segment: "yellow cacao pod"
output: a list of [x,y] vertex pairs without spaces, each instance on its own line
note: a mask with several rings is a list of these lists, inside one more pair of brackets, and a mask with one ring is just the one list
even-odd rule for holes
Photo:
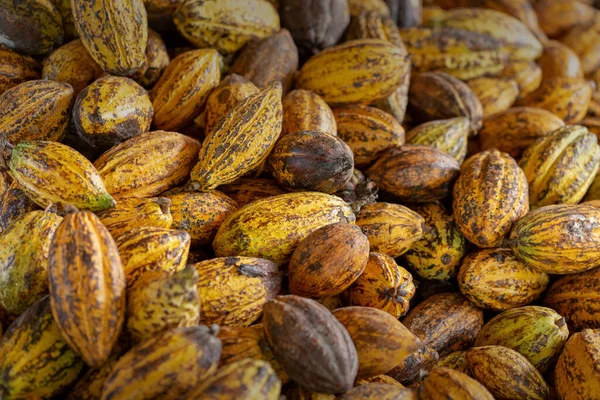
[[595,12],[594,8],[582,1],[558,0],[540,0],[535,3],[534,7],[539,19],[539,25],[546,35],[553,38],[559,36],[563,33],[576,26],[585,24],[591,22],[594,18]]
[[166,198],[153,198],[143,199],[131,198],[120,200],[117,206],[109,210],[98,213],[98,217],[107,228],[113,237],[117,238],[135,228],[144,227],[171,228],[173,218],[169,210],[170,199]]
[[436,367],[425,377],[420,386],[418,391],[420,400],[441,400],[451,398],[467,400],[493,400],[494,398],[486,388],[476,380],[461,372],[453,369],[442,367]]
[[0,48],[0,94],[4,93],[7,90],[21,83],[31,80],[40,79],[40,66],[34,58],[12,51],[6,48]]
[[279,186],[275,180],[263,178],[241,178],[233,183],[221,186],[218,189],[235,201],[239,208],[260,199],[279,195],[287,193],[287,191]]
[[318,95],[308,90],[296,89],[287,94],[282,101],[283,118],[281,136],[302,131],[310,131],[326,133],[337,136],[337,128],[336,119],[331,109],[323,99]]
[[0,233],[7,229],[12,222],[19,217],[31,211],[39,210],[39,207],[28,198],[20,187],[17,181],[10,182],[4,191],[2,187],[2,178],[0,178]]
[[155,84],[171,61],[170,60],[165,43],[159,34],[149,29],[148,32],[148,38],[145,53],[145,57],[146,59],[144,65],[137,70],[131,77],[133,79],[145,88],[149,88]]
[[117,357],[113,356],[106,362],[102,366],[89,370],[78,380],[76,384],[69,393],[67,400],[95,400],[100,399],[104,383],[112,371],[117,361]]
[[372,10],[353,17],[347,31],[346,36],[347,40],[372,38],[385,40],[402,48],[405,48],[397,26],[393,19],[374,10]]
[[581,332],[575,333],[568,341],[558,361],[555,371],[555,381],[557,392],[560,398],[567,400],[576,400],[591,399],[600,396],[600,377],[596,366],[599,361],[600,339],[600,330],[585,329]]
[[544,80],[551,79],[555,77],[582,78],[584,73],[578,54],[565,44],[557,41],[551,40],[544,45],[544,50],[538,62],[542,69],[542,79]]
[[516,81],[497,78],[480,77],[470,80],[468,84],[480,102],[483,108],[483,117],[484,119],[495,114],[508,110],[515,102],[519,95],[519,89]]
[[470,129],[470,122],[468,118],[463,116],[454,118],[437,120],[424,123],[417,126],[406,133],[406,140],[407,144],[431,146],[452,156],[459,163],[463,162],[467,153],[467,146]]

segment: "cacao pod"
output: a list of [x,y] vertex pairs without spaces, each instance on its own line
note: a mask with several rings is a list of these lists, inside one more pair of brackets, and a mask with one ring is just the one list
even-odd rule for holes
[[235,201],[239,208],[244,206],[257,200],[288,193],[286,190],[277,185],[277,182],[271,179],[259,178],[241,178],[233,183],[220,186],[219,189],[228,196]]
[[476,380],[461,372],[453,369],[442,367],[436,367],[428,373],[422,382],[419,388],[419,399],[426,400],[458,399],[465,400],[493,400],[494,398],[486,388]]
[[0,233],[6,230],[12,222],[21,216],[31,211],[39,210],[39,207],[28,198],[20,187],[17,181],[12,181],[6,188],[6,190],[2,190],[0,181]]
[[21,83],[31,80],[40,79],[40,65],[34,58],[24,55],[18,53],[5,48],[0,48],[0,95],[9,89]]
[[103,385],[117,362],[117,357],[112,357],[101,366],[87,371],[77,382],[77,383],[71,390],[66,400],[97,400],[101,398]]
[[170,60],[165,43],[159,34],[149,29],[148,32],[148,38],[145,53],[145,57],[146,59],[144,65],[137,70],[131,77],[133,79],[141,85],[146,88],[153,86],[158,80],[170,62]]
[[582,68],[582,64],[577,53],[573,51],[569,46],[557,41],[552,40],[545,43],[543,53],[539,60],[539,63],[542,69],[542,79],[544,80],[551,79],[555,77],[582,78],[584,72]]
[[283,99],[282,104],[283,116],[281,136],[302,131],[310,131],[326,133],[337,136],[337,128],[336,119],[331,109],[321,97],[310,91],[306,90],[296,89],[287,94]]
[[567,343],[564,350],[561,355],[555,369],[555,382],[558,395],[561,399],[568,400],[576,400],[591,399],[600,396],[600,378],[599,373],[596,367],[598,363],[600,344],[600,331],[596,330],[586,329],[581,332],[574,334]]
[[534,8],[538,16],[540,26],[544,33],[550,37],[557,37],[574,26],[586,24],[594,19],[595,9],[581,1],[559,0],[539,0],[534,4]]
[[521,100],[539,88],[542,82],[543,73],[541,67],[533,61],[519,61],[508,63],[504,69],[496,76],[499,78],[510,79],[517,82],[519,89],[519,100]]
[[400,388],[394,385],[379,383],[369,383],[371,384],[361,385],[354,388],[340,397],[340,400],[366,400],[370,399],[391,400],[416,400],[416,394],[410,389],[404,388]]
[[519,91],[518,84],[513,80],[498,78],[479,77],[468,81],[468,84],[482,105],[484,119],[501,112],[508,110],[515,102],[519,95]]
[[172,224],[172,217],[169,210],[170,199],[166,198],[153,198],[145,199],[131,198],[120,200],[115,208],[103,212],[99,212],[98,216],[114,238],[118,238],[124,234],[135,228],[151,227],[162,228],[169,228]]
[[418,385],[422,378],[421,373],[423,370],[427,370],[435,364],[439,358],[439,354],[434,350],[421,342],[419,349],[407,358],[400,364],[387,373],[387,374],[403,384],[411,386]]
[[468,117],[453,117],[455,118],[437,120],[424,123],[419,125],[407,132],[406,137],[407,144],[429,146],[433,147],[452,156],[460,165],[464,161],[467,151],[468,138],[470,131],[470,123]]

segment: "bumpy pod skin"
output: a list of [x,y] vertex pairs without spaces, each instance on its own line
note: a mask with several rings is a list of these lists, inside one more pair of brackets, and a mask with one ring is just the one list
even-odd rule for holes
[[221,226],[213,242],[213,247],[217,256],[245,256],[265,258],[279,264],[286,262],[291,256],[297,245],[313,231],[325,225],[339,222],[354,223],[355,217],[350,206],[338,197],[316,192],[301,192],[275,196],[258,200],[243,207],[228,217]]
[[385,254],[394,258],[398,257],[407,251],[411,245],[422,237],[424,220],[421,216],[408,208],[397,204],[387,203],[374,203],[363,206],[357,217],[356,223],[363,231],[369,240],[371,251]]
[[207,99],[204,114],[204,122],[205,136],[207,137],[211,135],[219,120],[230,112],[236,104],[246,98],[259,92],[259,89],[251,82],[239,75],[231,74],[226,77],[215,89],[211,91]]
[[290,190],[305,191],[318,191],[326,193],[334,193],[342,189],[353,176],[354,160],[351,148],[339,137],[319,132],[302,131],[289,134],[277,141],[268,159],[268,163],[272,174],[280,185]]
[[222,367],[214,374],[209,377],[191,391],[188,395],[188,399],[211,400],[233,399],[237,398],[249,400],[278,400],[281,390],[281,383],[271,365],[266,361],[247,358]]
[[384,254],[376,253],[371,253],[365,268],[357,280],[344,292],[344,296],[348,304],[352,306],[372,307],[387,312],[396,318],[403,316],[408,312],[410,301],[414,295],[416,290],[411,274],[405,269],[397,265],[394,259]]
[[593,399],[600,395],[600,375],[596,366],[600,360],[600,330],[585,329],[582,332],[576,333],[569,339],[558,361],[555,371],[555,382],[558,395],[561,399],[568,400],[576,400]]
[[18,53],[2,47],[0,50],[0,95],[9,89],[21,83],[31,80],[40,79],[40,65],[34,58],[24,55]]
[[[2,190],[2,184],[0,183],[0,233],[7,229],[10,224],[17,218],[31,211],[39,210],[39,207],[28,198],[20,187],[17,181],[13,181],[7,186],[6,190]],[[3,179],[0,176],[0,181]]]
[[63,43],[64,33],[61,16],[53,1],[47,0],[30,0],[17,2],[10,0],[1,0],[0,5],[0,21],[0,44],[16,51],[36,56],[45,55]]
[[592,184],[600,165],[600,149],[596,135],[588,131],[585,127],[577,125],[570,125],[558,129],[535,141],[524,153],[519,163],[525,174],[529,183],[529,200],[532,208],[556,204],[575,204],[579,203]]
[[479,140],[482,150],[495,148],[502,152],[510,154],[513,158],[518,159],[528,147],[538,139],[560,128],[564,127],[564,121],[554,114],[549,111],[540,108],[528,107],[514,107],[506,111],[487,118],[484,122],[482,130],[479,133]]
[[441,367],[437,367],[430,371],[421,384],[418,391],[419,399],[426,400],[458,399],[465,400],[493,400],[494,398],[490,392],[480,383],[476,380],[470,377],[465,373],[453,369]]
[[145,227],[170,228],[172,224],[173,220],[169,210],[170,199],[166,198],[150,198],[146,199],[131,198],[120,200],[117,206],[109,210],[101,212],[97,214],[101,221],[106,227],[115,239],[135,228]]
[[323,99],[319,95],[307,90],[297,89],[288,93],[283,99],[282,104],[283,114],[282,131],[281,136],[302,131],[309,131],[326,133],[337,136],[337,126],[335,117],[331,109]]
[[84,364],[62,337],[60,329],[53,317],[49,300],[47,296],[35,303],[17,319],[13,322],[0,341],[0,349],[3,355],[0,361],[0,384],[3,390],[2,394],[9,398],[50,398],[60,393],[75,381]]
[[180,271],[172,273],[161,271],[144,273],[128,291],[127,304],[127,316],[126,327],[135,342],[139,343],[149,339],[167,330],[198,325],[200,318],[200,303],[196,283],[198,278],[196,270],[191,265]]
[[422,237],[411,245],[409,250],[404,255],[404,259],[409,267],[424,279],[443,280],[451,279],[457,274],[462,258],[467,252],[467,244],[464,236],[460,233],[452,215],[439,203],[429,203],[421,205],[414,206],[413,210],[423,217],[425,229]]
[[446,73],[460,79],[470,79],[488,74],[495,74],[501,71],[505,64],[508,55],[498,40],[486,34],[466,31],[461,29],[445,28],[414,27],[410,28],[400,29],[400,35],[408,51],[411,55],[411,62],[415,72],[420,73],[435,71]]
[[197,155],[200,145],[195,139],[175,132],[153,131],[138,135],[110,149],[94,162],[94,164],[103,180],[108,191],[117,198],[143,198],[155,196],[179,184],[185,180],[197,159]]
[[124,76],[131,75],[145,63],[145,54],[148,32],[146,11],[142,0],[125,0],[117,2],[106,0],[91,1],[85,0],[71,0],[71,6],[75,26],[80,38],[91,56],[106,72],[112,75]]
[[400,124],[392,115],[373,107],[358,105],[334,108],[338,136],[348,144],[354,155],[354,163],[357,168],[365,167],[372,163],[381,153],[389,148],[403,145],[405,141],[404,130]]
[[67,397],[67,400],[100,400],[102,393],[102,389],[106,380],[112,371],[117,361],[117,357],[113,356],[101,366],[89,370],[79,378],[76,385],[72,388]]
[[334,106],[352,104],[368,104],[388,97],[400,86],[410,67],[409,58],[404,50],[386,41],[378,39],[362,39],[347,42],[327,49],[312,57],[301,69],[296,78],[296,88],[310,90],[321,96],[329,104]]
[[[358,357],[356,348],[347,330],[326,308],[315,301],[292,295],[279,296],[267,303],[264,308],[263,325],[266,337],[276,357],[293,381],[311,391],[332,394],[346,392],[352,388],[358,369]],[[297,357],[302,352],[304,357]]]
[[379,188],[395,197],[402,202],[429,202],[442,199],[450,194],[453,182],[459,175],[460,167],[458,163],[453,157],[430,146],[403,145],[404,146],[387,149],[372,166],[366,171],[366,175],[377,184]]
[[55,81],[67,83],[72,86],[75,97],[87,86],[105,73],[89,54],[86,49],[81,40],[76,39],[55,50],[43,61],[42,78]]
[[221,367],[246,359],[254,359],[267,361],[275,371],[283,385],[291,380],[273,354],[265,336],[262,324],[256,324],[249,327],[231,327],[225,326],[220,329],[218,336],[222,343],[222,352],[219,365]]
[[545,290],[549,281],[548,275],[533,268],[518,260],[510,249],[489,249],[473,253],[464,260],[457,278],[460,292],[480,308],[501,311],[526,305],[539,298]]
[[95,167],[82,155],[68,146],[56,142],[44,141],[23,141],[14,148],[9,162],[9,166],[13,176],[27,196],[39,206],[44,208],[53,203],[71,204],[79,208],[95,211],[105,210],[115,206],[116,202],[106,189],[101,177]]
[[48,257],[50,245],[56,230],[62,221],[62,217],[50,212],[38,211],[32,211],[17,218],[0,236],[0,305],[9,313],[20,316],[29,306],[48,293]]
[[73,106],[73,124],[76,134],[87,144],[95,148],[106,150],[124,141],[149,130],[154,112],[147,91],[130,78],[110,76],[105,76],[96,80],[80,92]]
[[543,400],[547,399],[549,394],[549,387],[538,370],[522,355],[516,351],[502,346],[484,346],[482,347],[475,347],[467,351],[465,356],[471,375],[485,386],[495,398],[504,399],[520,399]]
[[258,41],[250,42],[239,55],[237,59],[231,67],[229,73],[237,74],[247,79],[255,84],[258,88],[263,89],[272,81],[279,81],[282,83],[283,93],[287,93],[292,86],[294,75],[298,68],[298,51],[291,35],[288,30],[283,29],[272,35]]
[[292,256],[288,269],[288,274],[290,293],[304,297],[323,298],[338,295],[348,288],[362,273],[366,266],[369,256],[369,241],[358,226],[345,223],[338,223],[321,227],[307,236],[298,246]]
[[255,201],[261,199],[288,193],[288,191],[280,187],[277,182],[271,179],[261,178],[241,178],[233,183],[220,186],[218,189],[235,201],[239,208]]
[[340,398],[342,400],[363,400],[368,399],[391,400],[416,400],[416,395],[411,389],[401,388],[391,384],[379,383],[369,383],[371,384],[361,385],[352,389]]
[[543,50],[542,44],[527,27],[519,20],[507,14],[495,10],[479,8],[461,8],[457,9],[449,10],[434,20],[434,24],[440,26],[460,29],[489,35],[499,41],[502,47],[508,54],[511,60],[535,60],[540,56]]
[[279,16],[276,9],[269,2],[261,0],[250,0],[243,2],[232,0],[185,0],[180,3],[173,15],[173,20],[180,33],[195,46],[213,48],[223,54],[233,54],[251,40],[266,37],[280,30]]
[[407,144],[431,146],[452,156],[461,165],[467,153],[467,145],[470,132],[470,120],[466,117],[453,117],[455,118],[444,119],[427,122],[417,126],[406,133],[406,140]]
[[406,327],[424,341],[426,345],[437,351],[442,356],[452,352],[469,348],[473,343],[483,325],[483,311],[474,305],[459,293],[444,293],[430,297],[411,310],[403,322]]
[[191,180],[195,182],[199,189],[205,191],[214,189],[220,185],[233,182],[245,174],[258,168],[264,163],[278,138],[281,132],[282,114],[281,96],[282,92],[281,82],[273,82],[260,92],[237,103],[231,111],[218,122],[213,131],[203,143],[198,156],[198,162],[191,171]]
[[600,296],[597,290],[598,284],[600,284],[600,269],[593,269],[586,272],[574,274],[570,274],[562,277],[552,284],[545,296],[543,304],[553,309],[566,319],[570,330],[577,331],[584,329],[600,329]]
[[407,386],[413,386],[419,382],[422,379],[421,374],[421,370],[430,370],[439,358],[439,354],[433,349],[425,345],[421,341],[419,349],[407,358],[401,363],[388,372],[387,375]]
[[546,372],[555,362],[568,338],[569,332],[564,318],[555,311],[549,308],[537,306],[525,306],[502,312],[486,323],[479,333],[474,345],[476,347],[491,345],[496,345],[511,348],[524,356],[542,373]]
[[108,231],[96,216],[89,212],[76,212],[66,216],[56,231],[50,249],[48,270],[52,311],[65,340],[83,359],[91,367],[99,366],[108,359],[112,349],[118,338],[125,318],[125,276],[116,244]]
[[515,102],[519,95],[519,89],[516,81],[508,79],[496,78],[480,77],[468,81],[468,84],[482,105],[484,119],[501,112],[508,110]]
[[140,344],[132,349],[119,359],[105,383],[102,394],[101,400],[149,399],[153,398],[170,399],[185,398],[194,387],[216,371],[221,351],[221,343],[211,328],[202,325],[191,327],[174,329],[163,333]]
[[453,190],[453,214],[458,228],[465,237],[471,242],[482,248],[499,247],[509,232],[514,222],[528,213],[529,209],[529,200],[527,178],[514,159],[507,154],[494,149],[479,153],[469,158],[461,167],[461,172]]
[[172,228],[186,231],[191,236],[191,246],[203,246],[211,244],[221,224],[232,214],[237,210],[237,203],[229,197],[218,191],[205,192],[180,192],[172,194],[165,194],[171,200],[170,211],[173,219]]
[[175,272],[183,270],[188,256],[190,245],[190,236],[184,231],[155,227],[134,227],[122,235],[116,237],[115,241],[119,250],[128,287],[132,286],[140,276],[149,271],[164,271],[170,276]]
[[8,141],[14,145],[26,140],[39,140],[60,141],[64,136],[70,120],[70,110],[73,100],[73,88],[68,84],[45,80],[34,80],[22,83],[4,92],[0,97],[0,134],[5,135]]
[[540,271],[552,274],[567,274],[587,271],[600,265],[600,250],[597,245],[600,232],[600,209],[589,205],[554,205],[539,208],[531,212],[515,223],[511,232],[509,244],[516,256],[530,266]]
[[138,69],[131,77],[133,79],[145,88],[150,88],[156,83],[170,62],[170,58],[168,54],[166,45],[159,34],[149,29],[148,32],[148,38],[145,53],[146,60],[143,66]]
[[193,265],[198,273],[197,288],[201,304],[201,322],[207,324],[216,324],[228,326],[249,326],[261,316],[264,304],[276,296],[280,291],[282,277],[276,265],[270,261],[258,258],[248,257],[225,257],[208,260]]
[[155,113],[153,124],[159,129],[169,131],[177,131],[189,124],[202,110],[209,94],[220,82],[221,70],[223,61],[218,52],[213,49],[190,50],[174,58],[166,68],[151,92],[151,97]]
[[399,364],[419,349],[421,341],[394,317],[383,311],[368,307],[345,307],[334,311],[333,314],[347,330],[356,348],[359,360],[359,367],[357,379],[368,378],[386,373]]

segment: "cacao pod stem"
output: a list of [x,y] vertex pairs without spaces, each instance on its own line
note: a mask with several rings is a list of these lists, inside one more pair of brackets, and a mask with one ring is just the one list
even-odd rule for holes
[[[66,214],[70,214],[79,212],[79,209],[75,206],[71,204],[67,203],[62,205],[63,211]],[[52,202],[51,204],[47,207],[51,207],[52,206]]]
[[375,183],[367,178],[366,178],[364,182],[359,183],[356,187],[355,191],[356,195],[356,201],[349,205],[357,216],[362,207],[368,204],[371,204],[376,202],[378,198],[378,191],[379,189]]
[[505,248],[510,249],[515,245],[516,245],[518,240],[516,238],[512,239],[506,238],[503,241],[501,246],[499,247],[501,248]]
[[196,181],[190,181],[183,187],[183,191],[186,192],[195,192],[200,190],[200,183]]
[[169,198],[160,197],[162,198],[157,198],[156,202],[160,207],[163,214],[169,214],[171,201]]
[[566,321],[564,317],[561,317],[561,318],[554,321],[556,326],[558,326],[560,328],[566,325]]

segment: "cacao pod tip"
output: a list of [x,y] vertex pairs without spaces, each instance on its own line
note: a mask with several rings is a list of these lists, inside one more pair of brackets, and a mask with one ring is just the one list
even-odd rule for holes
[[425,378],[429,375],[429,372],[427,370],[421,369],[420,368],[419,375],[419,381],[423,380]]
[[52,203],[49,203],[47,207],[46,207],[44,211],[48,213],[48,212],[52,213],[56,213],[57,211],[57,206],[56,204],[51,202]]
[[508,239],[510,238],[505,238],[502,243],[500,247],[501,248],[511,249],[517,244],[518,240],[516,238]]
[[171,201],[169,198],[163,197],[159,197],[161,198],[157,198],[156,202],[160,207],[162,212],[166,215],[170,214],[170,207]]
[[[75,206],[71,204],[67,203],[66,203],[62,205],[63,211],[66,214],[70,214],[79,212],[79,209]],[[52,206],[52,202],[51,204],[47,207],[51,207]]]
[[183,191],[188,192],[192,192],[199,191],[201,187],[200,182],[196,181],[190,181],[184,186]]
[[557,325],[560,329],[561,328],[566,325],[566,321],[564,317],[561,317],[561,318],[554,321],[556,326]]

